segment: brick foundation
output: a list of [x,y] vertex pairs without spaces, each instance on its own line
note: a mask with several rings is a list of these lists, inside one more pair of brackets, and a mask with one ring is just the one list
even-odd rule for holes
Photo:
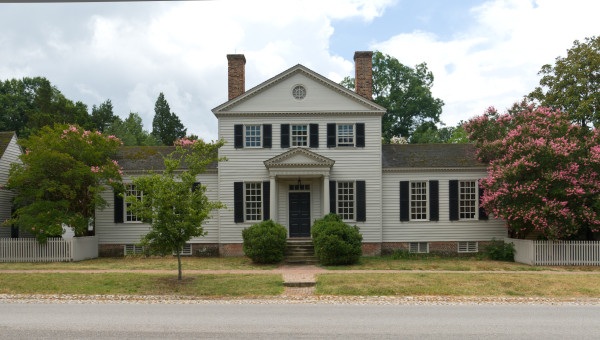
[[363,256],[377,256],[381,254],[382,248],[382,244],[380,243],[363,243],[362,246]]
[[219,255],[223,257],[242,256],[244,256],[243,248],[243,244],[239,243],[240,244],[220,244],[219,247]]
[[215,243],[216,244],[205,244],[193,243],[192,246],[192,256],[199,257],[219,257],[219,245]]
[[122,244],[101,244],[97,247],[99,247],[98,252],[98,256],[101,257],[123,257],[124,255],[124,245]]

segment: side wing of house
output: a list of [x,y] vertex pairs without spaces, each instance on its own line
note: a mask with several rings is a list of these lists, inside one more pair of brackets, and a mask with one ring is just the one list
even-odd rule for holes
[[[17,138],[15,132],[0,132],[0,186],[4,187],[7,182],[11,165],[12,164],[19,161],[19,157],[21,154],[21,150],[17,143]],[[14,192],[2,188],[0,191],[0,224],[11,217],[12,199],[16,196]],[[0,238],[11,237],[11,227],[0,226]]]
[[[127,210],[126,195],[134,195],[139,198],[143,199],[143,193],[136,190],[131,184],[134,177],[143,175],[149,170],[159,171],[163,169],[162,156],[174,150],[174,147],[130,147],[122,149],[117,158],[124,171],[123,182],[127,191],[123,196],[117,195],[110,189],[103,192],[102,197],[109,204],[103,209],[96,209],[96,228],[95,232],[98,237],[100,256],[106,256],[123,255],[124,247],[136,245],[141,239],[150,229],[150,225],[142,222],[132,213]],[[203,251],[205,245],[211,245],[216,251],[218,242],[218,217],[216,211],[212,217],[203,225],[206,236],[192,239],[188,242],[191,246],[190,251]],[[209,200],[218,200],[217,183],[217,169],[212,165],[206,172],[197,177],[198,184],[207,187],[206,194]]]
[[338,213],[348,223],[359,227],[366,243],[381,243],[381,117],[386,110],[299,65],[290,69],[213,110],[219,121],[219,137],[227,142],[219,153],[229,161],[219,163],[219,198],[229,208],[220,211],[219,237],[223,254],[239,254],[241,250],[242,230],[257,222],[270,218],[286,227],[289,238],[310,238],[310,228],[315,220],[330,212]]
[[487,175],[484,167],[475,160],[473,147],[469,145],[388,145],[384,146],[383,193],[383,249],[405,249],[412,248],[418,252],[440,251],[445,252],[472,252],[493,239],[502,239],[508,234],[503,222],[487,215],[479,206],[479,199],[481,192],[478,182]]

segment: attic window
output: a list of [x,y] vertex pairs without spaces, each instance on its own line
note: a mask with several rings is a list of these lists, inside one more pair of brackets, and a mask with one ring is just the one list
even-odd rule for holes
[[297,85],[293,88],[292,93],[293,97],[297,100],[303,100],[306,96],[306,90],[304,86],[301,85]]

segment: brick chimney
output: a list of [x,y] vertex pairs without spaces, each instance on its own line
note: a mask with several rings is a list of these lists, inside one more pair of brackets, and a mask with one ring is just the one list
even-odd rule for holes
[[355,89],[357,94],[369,100],[372,100],[372,59],[373,51],[356,51],[354,55],[355,67]]
[[246,60],[243,54],[227,54],[228,64],[228,101],[244,93],[245,91],[245,66]]

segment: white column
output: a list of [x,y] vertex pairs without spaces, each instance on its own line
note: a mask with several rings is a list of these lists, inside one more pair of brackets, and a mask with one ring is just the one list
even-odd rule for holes
[[277,202],[278,198],[276,196],[277,191],[276,184],[276,179],[274,175],[273,174],[270,178],[270,216],[273,221],[277,220],[278,213],[277,208]]
[[324,216],[329,213],[330,189],[329,191],[329,174],[327,174],[323,176],[323,216]]

